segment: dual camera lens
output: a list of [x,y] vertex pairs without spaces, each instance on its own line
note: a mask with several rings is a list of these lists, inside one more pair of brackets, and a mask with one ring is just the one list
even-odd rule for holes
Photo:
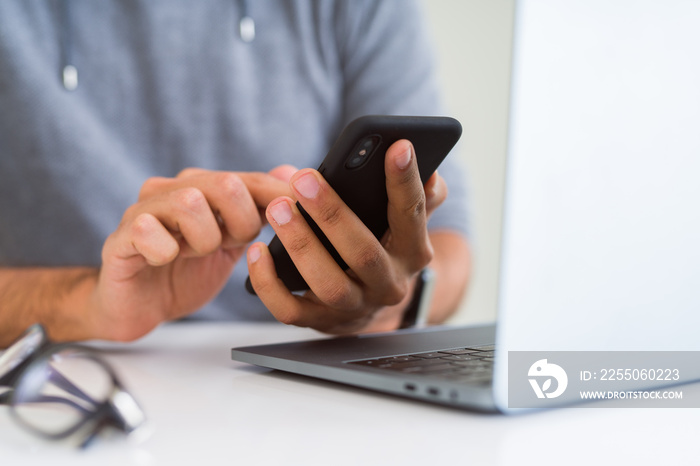
[[379,145],[381,138],[377,135],[372,135],[364,138],[356,145],[349,157],[345,165],[349,169],[357,168],[363,165],[371,156]]

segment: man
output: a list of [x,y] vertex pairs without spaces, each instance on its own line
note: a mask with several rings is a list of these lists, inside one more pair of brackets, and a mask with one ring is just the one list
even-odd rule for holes
[[[458,167],[449,159],[423,189],[417,176],[414,151],[409,141],[398,141],[385,154],[390,230],[379,243],[336,196],[316,170],[293,167],[316,167],[345,124],[363,114],[442,114],[418,6],[406,1],[154,1],[10,1],[0,3],[0,330],[0,344],[7,344],[32,322],[43,322],[53,340],[107,339],[132,341],[164,321],[182,318],[260,320],[270,315],[285,323],[312,327],[332,334],[397,328],[418,271],[429,264],[438,274],[430,320],[441,322],[454,311],[466,286],[470,272],[464,188]],[[276,231],[312,288],[305,296],[292,295],[277,280],[266,243]],[[351,269],[345,274],[315,240],[293,203],[297,199],[324,230]],[[242,285],[248,269],[258,297],[247,296]]]

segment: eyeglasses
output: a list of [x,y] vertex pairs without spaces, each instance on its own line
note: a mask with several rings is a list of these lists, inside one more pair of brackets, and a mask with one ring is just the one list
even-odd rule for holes
[[75,438],[81,447],[86,447],[104,428],[113,427],[129,435],[145,424],[145,415],[134,398],[124,388],[113,369],[95,350],[75,344],[51,344],[42,326],[37,324],[32,326],[11,346],[0,355],[0,404],[9,404],[12,417],[26,429],[44,438],[55,440]]

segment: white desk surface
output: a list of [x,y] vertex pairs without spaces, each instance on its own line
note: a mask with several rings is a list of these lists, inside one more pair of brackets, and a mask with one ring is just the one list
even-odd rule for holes
[[[274,324],[206,323],[166,324],[135,344],[101,344],[123,381],[143,406],[154,430],[149,439],[137,445],[119,437],[100,440],[84,452],[39,440],[19,430],[7,413],[7,407],[0,407],[0,465],[170,465],[188,464],[360,465],[378,464],[425,465],[460,464],[468,465],[619,464],[699,464],[700,409],[638,409],[592,408],[564,409],[510,417],[479,414],[426,404],[332,383],[250,366],[230,360],[230,347],[320,337],[313,331]],[[684,386],[684,390],[700,391],[700,385]]]

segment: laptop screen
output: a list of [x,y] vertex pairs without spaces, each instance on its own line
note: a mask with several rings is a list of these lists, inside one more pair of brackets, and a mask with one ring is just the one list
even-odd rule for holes
[[700,349],[700,341],[695,336],[700,320],[700,61],[697,57],[700,40],[700,2],[687,1],[641,2],[634,0],[522,0],[516,8],[509,144],[499,307],[499,346],[507,350],[681,350]]

